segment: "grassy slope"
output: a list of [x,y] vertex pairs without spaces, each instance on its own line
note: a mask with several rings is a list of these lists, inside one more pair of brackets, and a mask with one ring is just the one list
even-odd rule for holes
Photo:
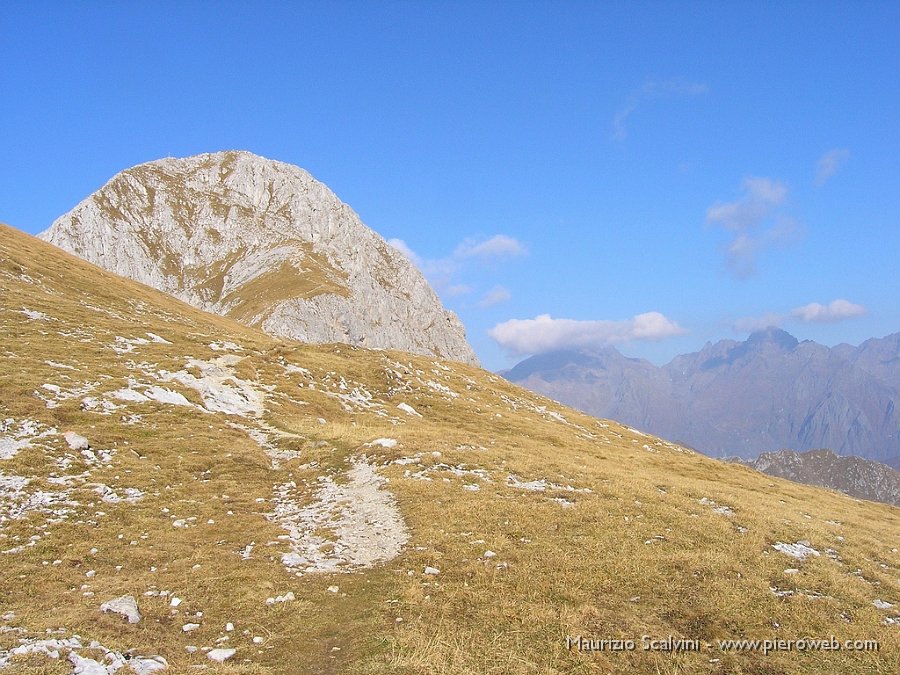
[[[116,450],[110,466],[90,468],[55,435],[0,462],[0,472],[34,478],[31,487],[59,489],[44,481],[57,458],[72,454],[68,475],[90,470],[89,483],[141,488],[147,495],[135,504],[107,504],[87,485],[73,487],[70,497],[78,503],[60,524],[49,524],[42,514],[0,524],[0,549],[10,549],[37,535],[34,546],[0,557],[0,608],[31,636],[59,627],[114,649],[166,656],[174,673],[207,663],[211,671],[251,673],[344,672],[524,673],[583,672],[743,673],[898,672],[898,626],[885,626],[873,599],[900,602],[898,510],[773,478],[695,454],[619,425],[581,415],[475,368],[398,353],[285,343],[111,275],[17,231],[0,225],[0,419],[31,420],[86,436],[94,449]],[[399,558],[361,573],[293,576],[280,563],[283,530],[263,515],[272,509],[273,487],[293,479],[312,501],[317,475],[328,474],[342,482],[349,458],[365,454],[380,465],[412,534]],[[237,375],[272,387],[264,422],[292,434],[279,441],[281,447],[302,455],[274,470],[263,451],[229,421],[253,427],[255,420],[156,403],[128,404],[108,416],[81,409],[81,399],[127,386],[129,377],[153,383],[146,372],[183,370],[187,358],[210,359],[220,355],[208,345],[226,339],[244,347]],[[643,634],[711,639],[732,637],[878,639],[881,652],[723,653],[717,649],[679,654],[642,651],[586,654],[566,650],[565,636],[640,638]],[[101,601],[124,594],[137,596],[145,620],[133,626],[97,610]],[[341,376],[372,393],[389,417],[336,400]],[[226,635],[238,654],[223,667],[185,651],[186,645],[211,646]],[[772,549],[772,543],[806,540],[823,554],[800,563]],[[148,330],[173,343],[138,345],[127,355],[111,350],[116,337],[145,337]],[[69,390],[91,388],[50,408],[37,395],[48,382]],[[16,666],[17,672],[70,672],[72,667],[34,656]],[[559,484],[540,493],[508,486],[508,475]],[[144,596],[148,589],[168,589],[185,600],[176,612],[165,598]],[[446,465],[485,469],[491,481],[446,470]],[[267,607],[265,598],[291,590],[297,600]],[[362,447],[379,436],[399,439],[396,448]],[[196,391],[171,382],[164,385],[199,403]],[[705,497],[734,510],[723,516],[698,500]],[[181,632],[197,611],[203,614],[199,631]],[[17,634],[0,632],[0,650],[17,644]],[[396,410],[403,401],[423,414],[421,420]],[[172,517],[197,519],[186,529],[172,527]],[[237,553],[252,540],[257,545],[249,561]],[[389,464],[421,452],[420,464]],[[21,309],[44,312],[49,319],[29,319]],[[421,574],[425,565],[441,569],[436,577]],[[284,364],[300,366],[311,374],[286,371]],[[769,587],[796,591],[777,598]],[[138,424],[122,423],[131,414],[142,415]],[[406,474],[424,471],[430,482]]]

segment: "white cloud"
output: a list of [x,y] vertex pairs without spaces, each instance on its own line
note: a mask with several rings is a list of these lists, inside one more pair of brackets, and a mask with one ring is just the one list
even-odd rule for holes
[[647,312],[624,321],[555,319],[546,314],[524,320],[514,319],[498,324],[487,332],[492,339],[511,353],[517,355],[534,354],[566,348],[595,348],[633,340],[658,340],[687,332],[676,323],[658,312]]
[[625,105],[614,115],[612,123],[613,133],[613,140],[622,141],[627,137],[627,130],[625,124],[628,119],[637,109],[645,101],[667,96],[694,96],[706,93],[709,88],[704,84],[691,82],[678,78],[674,78],[664,81],[649,81],[630,95]]
[[867,310],[862,306],[843,299],[837,299],[826,305],[814,302],[794,309],[788,314],[768,313],[758,317],[747,317],[739,319],[733,324],[733,330],[737,332],[755,332],[772,326],[779,327],[786,321],[790,319],[795,319],[806,322],[818,322],[823,323],[839,321],[864,315]]
[[499,234],[482,241],[470,239],[464,240],[455,250],[454,255],[461,258],[479,257],[483,258],[515,256],[524,255],[526,251],[525,247],[516,239],[506,235]]
[[[439,258],[426,258],[416,253],[404,240],[397,238],[388,239],[387,243],[401,253],[419,269],[435,290],[445,297],[451,297],[465,295],[473,292],[473,287],[458,278],[474,266],[486,266],[496,261],[527,254],[527,248],[516,238],[502,234],[497,234],[486,238],[467,238],[457,245],[450,255]],[[493,289],[479,302],[479,306],[486,307],[507,300],[510,296],[509,291],[498,286]]]
[[839,321],[864,315],[867,310],[862,306],[843,299],[837,299],[826,305],[814,302],[792,310],[791,316],[807,322],[819,322],[823,323]]
[[511,297],[511,292],[502,286],[494,286],[478,303],[479,307],[485,308],[493,306],[509,300]]
[[787,189],[785,185],[764,177],[747,177],[742,183],[743,195],[739,200],[731,202],[717,202],[707,209],[706,219],[708,223],[719,225],[731,231],[742,232],[755,227],[777,207],[785,201],[787,194]]
[[849,150],[842,148],[838,148],[826,152],[818,161],[816,167],[816,175],[814,180],[814,184],[819,187],[823,186],[839,169],[844,162],[849,158],[850,154]]
[[765,177],[746,177],[742,183],[742,196],[733,202],[716,202],[706,210],[706,224],[718,226],[733,233],[733,238],[725,248],[728,267],[738,277],[745,278],[755,273],[757,256],[761,251],[774,246],[783,245],[792,240],[799,229],[799,223],[777,211],[787,199],[788,189],[784,184]]

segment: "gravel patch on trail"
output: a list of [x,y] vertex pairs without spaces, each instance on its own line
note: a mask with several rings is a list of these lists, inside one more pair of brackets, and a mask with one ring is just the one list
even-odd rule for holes
[[[347,475],[348,483],[340,485],[329,476],[320,477],[314,501],[306,506],[299,506],[296,501],[297,486],[293,481],[276,487],[276,508],[270,519],[280,524],[289,534],[284,537],[289,543],[291,551],[282,555],[282,563],[292,571],[299,573],[328,572],[347,572],[390,560],[398,555],[410,536],[392,494],[381,488],[388,480],[377,474],[375,467],[364,459],[355,459]],[[333,536],[326,538],[322,531],[330,531]]]

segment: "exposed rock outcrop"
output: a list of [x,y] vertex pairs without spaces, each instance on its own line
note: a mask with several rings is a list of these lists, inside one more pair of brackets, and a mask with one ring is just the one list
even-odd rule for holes
[[324,185],[300,168],[244,152],[230,151],[178,159],[164,159],[126,169],[51,225],[40,237],[105,269],[169,293],[201,309],[225,315],[273,334],[309,342],[341,342],[372,348],[391,348],[478,364],[458,317],[445,309],[423,276],[407,259],[367,226]]

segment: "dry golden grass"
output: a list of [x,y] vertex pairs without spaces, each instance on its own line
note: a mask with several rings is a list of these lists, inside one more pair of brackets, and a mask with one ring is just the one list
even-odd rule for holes
[[[479,369],[402,353],[359,350],[343,345],[310,346],[279,341],[224,318],[205,314],[147,288],[99,270],[26,235],[0,227],[0,419],[31,420],[88,437],[93,448],[116,451],[110,465],[89,467],[56,436],[0,462],[0,473],[29,477],[44,490],[60,489],[45,480],[61,457],[72,455],[70,473],[91,472],[69,495],[77,504],[63,522],[50,525],[41,513],[0,524],[0,551],[40,538],[21,552],[1,555],[0,606],[26,634],[0,632],[0,651],[57,628],[120,651],[164,655],[177,674],[200,664],[220,673],[892,673],[900,671],[898,626],[886,626],[873,600],[900,601],[898,509],[784,481],[698,455],[608,421],[596,420],[529,393]],[[364,455],[377,464],[410,530],[410,539],[397,559],[361,572],[294,576],[280,563],[284,530],[264,516],[273,509],[273,487],[294,479],[305,503],[313,502],[321,474],[344,483],[349,459]],[[146,372],[180,371],[189,358],[214,359],[213,340],[241,344],[235,376],[270,387],[263,420],[156,403],[127,404],[109,416],[82,409],[81,400],[127,386],[129,378],[156,383]],[[879,640],[879,652],[723,652],[715,647],[674,654],[641,649],[640,636],[700,638],[830,638]],[[279,429],[278,447],[301,455],[275,469],[258,445],[228,423]],[[635,651],[584,653],[566,648],[566,637],[637,639]],[[99,611],[100,602],[125,593],[137,597],[144,619],[135,626]],[[101,483],[117,489],[139,487],[146,495],[134,504],[102,502],[91,485]],[[805,540],[823,555],[799,562],[772,549],[773,543]],[[71,673],[71,667],[32,655],[9,672]],[[222,666],[185,647],[213,647],[223,636],[238,654]],[[173,344],[140,344],[129,354],[111,350],[116,337],[144,338],[149,330]],[[88,392],[48,405],[36,395],[46,383]],[[357,389],[372,397],[368,407],[336,398]],[[168,590],[184,600],[177,610],[147,590]],[[163,385],[200,404],[198,392],[170,381]],[[509,479],[546,482],[543,492],[520,489]],[[267,606],[265,599],[292,590],[296,601]],[[399,440],[393,448],[366,445],[381,436]],[[731,515],[718,514],[703,498],[733,510]],[[21,309],[44,312],[48,320],[26,318]],[[413,406],[421,419],[398,410],[399,402]],[[202,624],[194,633],[180,630],[190,620]],[[141,414],[140,424],[125,424],[122,416]],[[172,527],[173,519],[189,519],[189,528]],[[238,552],[255,541],[250,560]],[[425,566],[437,567],[440,575],[423,575]],[[795,593],[777,598],[770,587]],[[418,463],[393,463],[419,454]]]
[[298,298],[307,299],[326,293],[348,298],[350,293],[346,285],[345,275],[332,265],[325,256],[314,251],[308,242],[298,242],[296,246],[304,251],[303,260],[296,262],[285,261],[275,270],[260,275],[251,281],[221,298],[221,302],[230,308],[227,315],[237,321],[254,325],[261,325],[278,303],[289,299]]

